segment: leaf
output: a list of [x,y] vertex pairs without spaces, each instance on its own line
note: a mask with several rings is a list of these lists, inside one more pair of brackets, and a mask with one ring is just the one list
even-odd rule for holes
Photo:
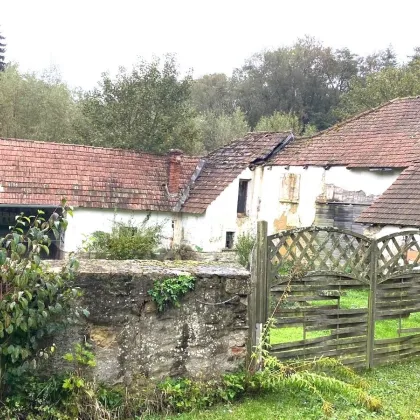
[[3,249],[1,249],[0,252],[0,266],[4,264],[7,260],[7,254],[5,250]]

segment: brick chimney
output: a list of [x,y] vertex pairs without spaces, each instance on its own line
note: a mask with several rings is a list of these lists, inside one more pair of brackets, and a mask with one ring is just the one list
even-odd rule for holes
[[179,192],[181,173],[181,165],[183,153],[181,150],[175,149],[171,149],[169,152],[168,178],[168,190],[170,194],[176,194]]

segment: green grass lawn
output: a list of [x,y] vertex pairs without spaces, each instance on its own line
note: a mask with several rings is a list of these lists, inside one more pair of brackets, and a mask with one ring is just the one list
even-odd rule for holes
[[[338,419],[349,420],[364,419],[397,420],[420,420],[420,394],[419,389],[420,367],[420,359],[388,366],[362,373],[363,377],[367,380],[371,394],[381,398],[384,406],[382,411],[378,413],[371,413],[341,397],[336,398],[334,404],[335,411],[329,419]],[[215,420],[223,419],[248,420],[264,420],[275,419],[279,420],[318,419],[326,419],[320,408],[319,401],[303,392],[293,392],[285,388],[284,391],[255,398],[249,398],[232,405],[215,407],[213,409],[174,416],[162,416],[148,417],[149,420],[153,419],[160,420],[164,418],[184,420],[202,419]]]
[[[275,344],[301,340],[303,339],[303,326],[296,326],[294,327],[289,327],[272,329],[270,333],[271,344]],[[368,290],[349,290],[340,300],[340,308],[345,309],[367,308],[368,304]],[[399,327],[399,322],[396,318],[391,320],[381,320],[376,322],[375,329],[375,339],[382,339],[398,337],[397,331]],[[420,328],[420,312],[410,314],[410,316],[401,320],[401,328]],[[321,331],[315,331],[307,332],[306,337],[307,339],[330,335],[330,330],[323,330]],[[330,303],[327,301],[318,301],[311,304],[319,306]]]

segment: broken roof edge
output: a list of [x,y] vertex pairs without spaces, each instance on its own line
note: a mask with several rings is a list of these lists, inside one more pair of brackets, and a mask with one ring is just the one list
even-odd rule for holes
[[[186,188],[188,196],[183,201],[179,211],[186,214],[192,214],[201,215],[205,213],[210,205],[218,199],[224,190],[221,191],[214,199],[209,202],[205,208],[184,210],[184,205],[188,203],[189,193],[194,184],[198,179],[207,162],[211,160],[212,155],[227,147],[245,140],[249,136],[256,135],[254,134],[267,135],[280,136],[281,138],[270,151],[260,158],[256,158],[245,165],[238,174],[228,185],[229,185],[237,179],[245,169],[250,169],[251,171],[257,166],[261,166],[282,149],[295,139],[293,132],[289,131],[256,131],[252,132],[249,132],[244,136],[216,149],[200,160],[204,161],[203,165],[200,169],[199,173],[192,183],[189,183]],[[175,208],[178,208],[178,202]]]
[[[291,142],[295,140],[295,137],[292,131],[290,131],[287,137],[279,142],[277,144],[271,151],[261,158],[254,159],[248,166],[249,168],[260,165],[263,165],[282,150]],[[266,132],[269,134],[284,134],[287,132]],[[261,133],[266,133],[264,132],[258,132]]]
[[183,190],[177,202],[173,208],[172,210],[175,212],[181,212],[183,206],[187,200],[188,200],[190,191],[194,184],[196,180],[197,180],[206,164],[206,160],[202,158],[200,158],[199,162],[198,162],[194,171],[190,178],[189,182],[188,183]]

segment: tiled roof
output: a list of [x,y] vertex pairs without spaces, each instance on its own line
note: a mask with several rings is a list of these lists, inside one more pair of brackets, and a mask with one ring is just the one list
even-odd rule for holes
[[[58,204],[62,197],[66,197],[71,206],[93,208],[113,208],[145,210],[170,211],[177,197],[168,196],[165,186],[168,182],[168,156],[162,156],[125,150],[11,139],[0,139],[0,204],[45,206]],[[187,185],[200,158],[184,156],[181,161],[180,190]]]
[[413,226],[420,227],[420,163],[415,163],[403,171],[390,187],[365,210],[364,210],[356,222],[386,225],[409,226]]
[[203,213],[211,202],[215,200],[226,187],[247,167],[252,163],[259,160],[264,160],[284,144],[293,138],[290,132],[286,133],[253,132],[248,134],[242,139],[237,140],[209,154],[205,159],[205,164],[197,180],[191,189],[189,197],[182,209],[182,211],[190,213]]
[[350,168],[363,167],[387,167],[404,168],[420,156],[420,97],[412,98],[396,99],[328,129],[310,138],[296,140],[270,161],[275,165],[312,165],[321,166],[344,165]]

